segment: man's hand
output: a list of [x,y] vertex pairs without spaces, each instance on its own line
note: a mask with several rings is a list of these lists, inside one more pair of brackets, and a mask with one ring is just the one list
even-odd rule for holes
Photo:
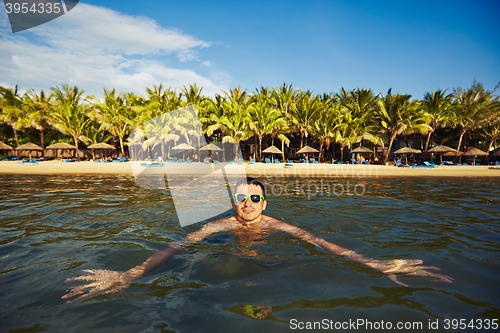
[[428,276],[433,278],[432,282],[444,282],[451,283],[454,279],[446,275],[439,274],[428,271],[429,270],[439,270],[439,268],[432,266],[420,266],[424,262],[421,260],[403,260],[398,259],[394,260],[370,260],[365,264],[375,269],[379,270],[388,275],[389,279],[397,284],[408,287],[409,286],[397,280],[396,274],[400,274],[418,276]]
[[85,285],[76,287],[69,290],[67,294],[63,295],[61,299],[68,299],[80,295],[80,296],[75,299],[68,301],[69,302],[85,299],[101,293],[113,293],[129,286],[132,280],[133,280],[129,274],[117,271],[101,270],[83,270],[83,272],[89,274],[76,277],[69,278],[64,282],[69,283],[77,281],[85,281],[92,282]]

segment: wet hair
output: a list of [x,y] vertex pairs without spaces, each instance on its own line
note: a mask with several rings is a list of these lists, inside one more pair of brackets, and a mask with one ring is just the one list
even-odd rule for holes
[[262,189],[262,193],[265,199],[266,195],[265,192],[265,188],[261,181],[258,180],[258,179],[251,177],[247,177],[239,180],[236,184],[234,188],[234,192],[236,192],[236,189],[241,185],[245,184],[250,185],[254,185],[258,186]]

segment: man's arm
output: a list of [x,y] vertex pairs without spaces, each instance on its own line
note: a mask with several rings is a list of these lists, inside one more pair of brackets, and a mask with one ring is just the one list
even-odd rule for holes
[[80,295],[76,300],[80,300],[101,293],[113,293],[129,286],[132,281],[137,279],[157,268],[162,265],[171,257],[182,248],[189,245],[200,241],[212,234],[231,230],[237,228],[237,223],[234,217],[215,221],[204,225],[200,230],[190,233],[183,239],[173,243],[155,253],[141,264],[132,268],[125,272],[102,270],[83,270],[87,275],[70,278],[65,281],[67,283],[78,281],[87,281],[91,283],[73,288],[66,294],[62,296],[62,299],[68,299]]
[[125,272],[130,278],[135,279],[139,278],[160,266],[164,264],[168,259],[182,248],[191,244],[196,243],[213,234],[231,230],[237,228],[236,220],[232,218],[228,218],[208,223],[198,230],[189,234],[182,240],[172,243],[163,249],[158,251],[141,264]]
[[364,256],[346,248],[329,242],[306,231],[298,227],[268,217],[264,217],[267,227],[273,230],[286,232],[296,237],[313,244],[331,253],[346,257],[353,261],[359,262],[388,275],[389,279],[398,284],[406,287],[407,285],[397,280],[396,274],[401,274],[421,276],[429,276],[436,279],[432,281],[447,282],[451,283],[453,278],[447,276],[426,271],[428,270],[439,270],[439,268],[431,266],[420,266],[424,261],[411,259],[407,260],[398,259],[394,260],[377,260]]

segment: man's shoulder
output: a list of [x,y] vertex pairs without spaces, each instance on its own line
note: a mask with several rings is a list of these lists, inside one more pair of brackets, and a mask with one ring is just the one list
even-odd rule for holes
[[226,230],[231,229],[237,227],[237,221],[235,217],[231,216],[226,218],[214,221],[208,223],[203,226],[204,229],[214,230]]
[[280,228],[288,226],[289,224],[285,222],[281,221],[269,216],[262,215],[262,225],[266,227],[271,228],[280,229]]

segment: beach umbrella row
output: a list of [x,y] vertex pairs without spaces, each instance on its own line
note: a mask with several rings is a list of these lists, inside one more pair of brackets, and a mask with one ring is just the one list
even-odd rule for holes
[[[14,148],[0,141],[0,150],[8,150],[25,151],[29,151],[29,159],[31,160],[32,157],[31,154],[34,151],[43,151],[44,149],[42,147],[31,142],[26,143],[21,145],[16,148]],[[73,145],[67,143],[59,142],[48,146],[45,149],[52,150],[76,150],[77,148]],[[109,144],[105,143],[94,144],[86,147],[93,150],[96,149],[115,149],[115,147]]]
[[[464,153],[447,146],[439,145],[428,150],[427,152],[448,156],[458,155],[469,156],[500,156],[500,149],[496,149],[494,152],[489,153],[473,147],[469,148]],[[29,151],[31,160],[31,151],[43,151],[44,149],[40,146],[30,142],[21,145],[16,148],[11,147],[11,146],[0,141],[0,150],[8,150]],[[78,149],[73,145],[61,142],[47,146],[46,149],[57,150],[73,150]],[[404,147],[394,151],[394,154],[419,154],[423,151],[409,147]],[[96,149],[103,150],[112,150],[116,147],[107,143],[98,143],[87,146],[94,151]],[[201,151],[222,151],[222,149],[214,144],[210,143],[198,149]],[[186,143],[182,143],[172,148],[174,150],[196,150],[196,148]],[[307,153],[316,153],[320,151],[307,145],[297,152],[298,154]],[[271,146],[262,151],[263,153],[278,154],[282,154],[281,150],[274,146]],[[373,151],[366,147],[361,146],[352,150],[351,153],[373,153]]]

